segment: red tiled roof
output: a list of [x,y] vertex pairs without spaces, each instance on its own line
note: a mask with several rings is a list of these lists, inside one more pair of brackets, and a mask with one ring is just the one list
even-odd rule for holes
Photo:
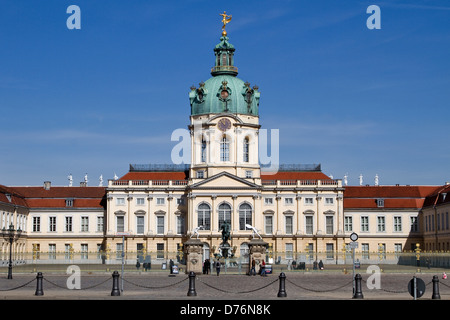
[[[0,186],[0,202],[5,202],[3,203],[17,205],[26,207],[27,205],[26,199],[20,194],[11,188],[1,185]],[[7,196],[5,196],[9,194],[10,198],[9,200]]]
[[51,208],[62,207],[66,207],[66,199],[73,199],[73,207],[80,208],[97,208],[104,207],[104,199],[106,192],[106,187],[51,187],[48,191],[41,186],[39,187],[10,187],[14,190],[22,195],[26,200],[28,207],[33,208],[42,208],[47,207]]
[[[446,194],[450,193],[450,185],[445,185],[440,187],[431,194],[427,196],[424,202],[424,207],[438,205],[450,202],[450,194],[448,195]],[[445,198],[444,196],[445,193]]]
[[436,191],[439,187],[437,186],[350,186],[345,187],[343,204],[345,209],[372,208],[378,208],[376,199],[384,199],[384,208],[413,208],[418,209],[423,206],[426,196]]

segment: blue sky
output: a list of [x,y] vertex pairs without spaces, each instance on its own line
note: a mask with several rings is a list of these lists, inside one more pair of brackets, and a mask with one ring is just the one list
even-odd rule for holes
[[[360,173],[364,175],[364,184],[373,184],[375,174],[379,175],[381,185],[404,184],[440,185],[449,180],[450,147],[446,142],[449,113],[450,81],[450,3],[446,1],[324,1],[277,0],[215,1],[206,0],[162,1],[11,0],[0,2],[0,103],[1,127],[0,185],[40,185],[47,180],[56,185],[67,185],[67,174],[72,173],[76,186],[88,173],[89,185],[98,185],[98,176],[103,175],[105,181],[126,173],[130,163],[171,163],[170,153],[175,144],[170,138],[175,129],[188,127],[190,109],[188,95],[189,87],[209,78],[214,61],[213,48],[219,41],[221,30],[220,13],[226,11],[234,17],[227,27],[231,43],[236,47],[235,64],[239,69],[238,77],[260,87],[260,124],[267,129],[280,129],[280,163],[320,163],[324,173],[340,179],[347,173],[350,185],[358,185]],[[73,3],[81,8],[81,30],[68,30],[66,8]],[[368,5],[377,4],[381,10],[381,29],[369,30],[366,25]]]

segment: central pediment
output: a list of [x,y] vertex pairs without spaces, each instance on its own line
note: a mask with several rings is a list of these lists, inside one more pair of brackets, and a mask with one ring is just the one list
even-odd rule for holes
[[196,183],[192,184],[189,188],[194,189],[207,189],[205,188],[214,189],[260,189],[261,185],[256,184],[247,180],[236,176],[228,172],[222,172]]

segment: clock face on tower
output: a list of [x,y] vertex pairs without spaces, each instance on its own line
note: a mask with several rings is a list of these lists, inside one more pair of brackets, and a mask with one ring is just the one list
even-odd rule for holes
[[219,120],[218,125],[219,130],[224,131],[225,131],[231,128],[231,124],[230,120],[226,118],[223,118]]

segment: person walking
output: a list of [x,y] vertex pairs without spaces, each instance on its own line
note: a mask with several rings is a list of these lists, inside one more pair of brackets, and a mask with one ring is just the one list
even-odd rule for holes
[[211,265],[210,261],[211,260],[207,259],[205,261],[205,270],[206,274],[209,274],[210,269]]
[[260,266],[261,270],[260,275],[266,277],[264,276],[268,276],[266,274],[265,267],[265,263],[264,259],[263,259]]
[[221,268],[220,263],[220,262],[218,259],[215,264],[217,276],[219,276],[220,272],[220,266]]
[[256,263],[254,259],[252,258],[251,266],[250,275],[256,275],[256,271],[255,269]]

